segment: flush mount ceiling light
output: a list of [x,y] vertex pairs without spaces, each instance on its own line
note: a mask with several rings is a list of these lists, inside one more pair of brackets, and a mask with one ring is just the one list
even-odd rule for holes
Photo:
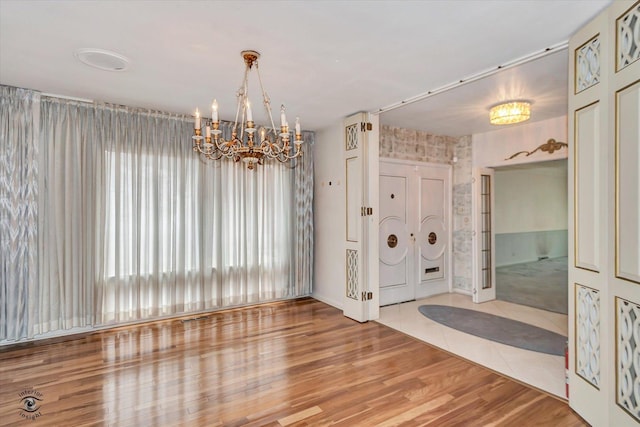
[[496,125],[505,125],[519,123],[528,120],[530,117],[530,109],[531,103],[527,101],[509,101],[494,106],[490,108],[490,123]]
[[75,51],[74,56],[83,63],[92,67],[107,71],[125,71],[128,67],[130,60],[124,56],[115,52],[101,49],[91,48],[83,48]]

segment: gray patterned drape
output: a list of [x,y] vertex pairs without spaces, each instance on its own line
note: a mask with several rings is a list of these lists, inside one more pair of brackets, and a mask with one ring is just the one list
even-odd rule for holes
[[0,339],[19,339],[29,336],[32,319],[29,315],[30,306],[37,297],[38,271],[37,267],[38,229],[38,152],[40,101],[40,93],[12,87],[0,86],[0,335]]
[[295,266],[292,270],[295,275],[290,282],[298,288],[293,292],[298,295],[309,295],[312,291],[313,269],[313,239],[314,235],[313,222],[313,197],[314,181],[313,156],[314,132],[303,132],[304,150],[302,158],[298,159],[294,172],[294,198],[293,205],[295,212],[295,238],[292,245],[293,251],[292,257],[295,261]]

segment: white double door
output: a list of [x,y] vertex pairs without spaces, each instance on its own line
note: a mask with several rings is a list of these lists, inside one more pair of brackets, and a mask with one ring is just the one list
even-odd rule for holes
[[380,213],[379,234],[379,254],[380,306],[412,300],[450,291],[451,269],[451,228],[450,224],[451,210],[451,166],[441,165],[385,160],[380,160],[379,192]]

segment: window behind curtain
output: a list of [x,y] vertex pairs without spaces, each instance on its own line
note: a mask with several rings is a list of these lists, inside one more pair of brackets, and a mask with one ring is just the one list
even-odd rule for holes
[[225,159],[205,164],[190,150],[165,150],[157,139],[152,146],[140,141],[122,140],[104,152],[105,159],[104,260],[101,309],[103,322],[115,322],[266,301],[294,296],[292,248],[295,232],[295,219],[293,201],[293,173],[287,165],[268,163],[251,172],[244,164]]
[[[139,275],[149,277],[156,273],[163,275],[174,273],[179,269],[193,273],[200,269],[198,245],[188,244],[178,248],[176,240],[179,236],[194,241],[199,239],[198,218],[200,207],[197,194],[199,189],[192,176],[187,174],[178,178],[174,177],[176,159],[166,155],[155,156],[146,154],[135,155],[130,152],[117,153],[106,151],[107,175],[107,187],[105,203],[106,209],[105,235],[106,243],[104,276],[107,280]],[[184,181],[186,191],[178,191],[175,187],[177,179]],[[176,266],[176,251],[182,251],[183,265]],[[192,165],[196,165],[195,161],[187,162]]]

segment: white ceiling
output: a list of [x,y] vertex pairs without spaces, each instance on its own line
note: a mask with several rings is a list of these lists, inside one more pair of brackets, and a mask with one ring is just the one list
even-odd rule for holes
[[[317,130],[337,123],[342,117],[358,111],[372,111],[568,40],[571,34],[609,4],[611,0],[399,1],[112,1],[0,0],[0,84],[36,89],[43,92],[188,114],[198,107],[206,112],[215,96],[220,104],[221,119],[232,120],[235,113],[235,94],[241,80],[244,66],[239,52],[248,48],[261,51],[260,70],[274,108],[285,102],[289,116],[299,115],[304,129]],[[506,98],[525,98],[533,101],[532,121],[566,113],[566,72],[568,53],[564,51],[381,115],[383,123],[453,136],[487,131],[488,106]],[[76,49],[89,47],[116,51],[132,60],[126,72],[101,71],[82,64],[72,55]],[[250,81],[253,105],[259,104],[257,81]],[[265,116],[254,108],[256,121],[265,123]]]
[[411,129],[419,129],[442,135],[459,136],[496,130],[496,126],[489,123],[489,107],[505,100],[531,100],[531,121],[539,121],[567,114],[567,104],[568,54],[566,48],[528,63],[511,68],[473,82],[385,113],[381,114],[381,123]]

